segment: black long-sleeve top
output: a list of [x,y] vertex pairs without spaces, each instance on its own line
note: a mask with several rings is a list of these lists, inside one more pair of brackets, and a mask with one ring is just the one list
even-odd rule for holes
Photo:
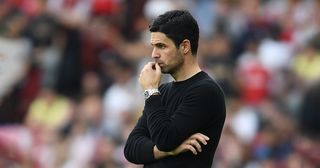
[[[204,72],[202,71],[192,77],[184,81],[178,82],[173,82],[162,84],[159,88],[161,95],[156,95],[152,96],[146,100],[144,110],[135,127],[128,137],[124,151],[125,157],[131,162],[138,164],[144,164],[144,168],[211,168],[214,154],[218,144],[225,119],[225,104],[223,92],[217,83]],[[181,154],[156,160],[153,154],[153,148],[155,144],[160,151],[171,151],[178,147],[182,142],[195,133],[202,133],[210,138],[207,145],[202,146],[202,151],[196,155],[189,151]]]

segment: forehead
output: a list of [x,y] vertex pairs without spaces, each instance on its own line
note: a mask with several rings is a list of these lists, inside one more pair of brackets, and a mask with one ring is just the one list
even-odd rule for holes
[[167,37],[164,33],[158,32],[151,32],[151,41],[150,39],[151,45],[153,45],[159,43],[169,44],[172,43],[173,45],[173,41]]

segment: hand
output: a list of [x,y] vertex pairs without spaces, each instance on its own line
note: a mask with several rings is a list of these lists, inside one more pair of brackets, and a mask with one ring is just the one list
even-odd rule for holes
[[150,62],[145,65],[140,74],[139,81],[140,84],[143,89],[143,90],[157,88],[159,87],[161,76],[161,69],[159,65],[157,63],[153,62]]
[[194,134],[187,139],[174,150],[171,154],[173,155],[177,155],[184,152],[189,151],[190,151],[195,155],[202,151],[201,142],[203,145],[207,145],[207,142],[209,139],[210,138],[200,133],[195,133],[197,134]]
[[197,155],[197,153],[202,151],[201,144],[206,145],[208,140],[210,138],[200,133],[195,133],[197,134],[194,134],[188,138],[174,150],[169,152],[165,152],[161,151],[155,145],[153,150],[155,159],[160,159],[169,156],[177,155],[184,152],[189,151],[191,151],[193,154]]

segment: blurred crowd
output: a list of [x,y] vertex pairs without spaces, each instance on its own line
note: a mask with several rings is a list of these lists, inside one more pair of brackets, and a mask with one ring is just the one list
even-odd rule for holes
[[[175,9],[188,9],[198,21],[200,29],[200,37],[198,59],[203,70],[208,73],[220,83],[224,91],[227,105],[227,119],[213,165],[214,168],[315,168],[320,166],[320,0],[123,0],[0,0],[0,168],[138,168],[142,166],[129,163],[123,156],[123,145],[141,113],[144,105],[142,90],[138,85],[137,78],[142,67],[149,60],[152,49],[149,40],[148,24],[157,16],[168,10]],[[163,75],[162,82],[173,81],[169,75]]]

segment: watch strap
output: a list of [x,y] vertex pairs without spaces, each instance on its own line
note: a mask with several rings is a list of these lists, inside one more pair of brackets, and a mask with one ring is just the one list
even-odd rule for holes
[[148,99],[150,96],[155,95],[159,95],[160,93],[158,89],[152,88],[154,89],[147,89],[144,91],[144,95],[145,99]]

